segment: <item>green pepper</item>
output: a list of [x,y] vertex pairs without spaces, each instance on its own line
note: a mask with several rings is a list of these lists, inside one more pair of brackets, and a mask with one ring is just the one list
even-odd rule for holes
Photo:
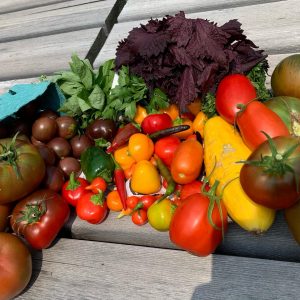
[[102,177],[107,183],[112,181],[113,174],[115,167],[114,162],[109,154],[108,154],[101,148],[96,146],[92,146],[87,149],[82,153],[81,158],[81,167],[83,172],[87,179],[90,183],[95,177]]

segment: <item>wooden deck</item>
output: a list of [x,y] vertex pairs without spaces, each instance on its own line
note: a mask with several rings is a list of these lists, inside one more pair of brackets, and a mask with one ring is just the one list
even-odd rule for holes
[[[225,242],[217,249],[216,253],[205,258],[196,257],[178,249],[170,242],[168,234],[155,231],[148,225],[141,227],[134,226],[129,219],[116,220],[116,214],[111,213],[105,222],[99,225],[91,225],[72,216],[54,247],[42,251],[33,252],[34,274],[28,288],[16,299],[167,299],[299,299],[300,287],[298,280],[300,276],[300,248],[293,239],[281,214],[268,232],[260,237],[246,232],[231,222]],[[124,38],[133,27],[145,22],[152,17],[161,17],[183,10],[191,17],[206,18],[221,24],[235,17],[242,23],[245,34],[269,54],[270,73],[281,59],[292,53],[300,52],[300,8],[298,0],[252,0],[143,0],[102,0],[47,0],[43,1],[23,0],[1,0],[0,7],[0,92],[3,92],[15,83],[36,81],[38,76],[68,68],[68,63],[72,53],[76,52],[82,57],[88,57],[97,68],[103,61],[114,57],[118,41]]]

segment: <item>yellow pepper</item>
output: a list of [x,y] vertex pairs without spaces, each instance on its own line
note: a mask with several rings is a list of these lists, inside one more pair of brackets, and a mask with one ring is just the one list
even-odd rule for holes
[[158,192],[161,188],[161,179],[157,169],[155,167],[150,161],[146,160],[140,160],[136,165],[133,172],[131,179],[130,186],[133,191],[137,193],[144,194],[150,194]]
[[134,121],[139,124],[141,124],[144,119],[148,114],[145,108],[139,105],[137,105],[136,113],[134,117]]
[[136,133],[131,136],[129,140],[128,145],[129,154],[138,162],[142,160],[149,160],[151,157],[154,151],[154,145],[152,141],[147,135],[140,133]]
[[207,117],[204,112],[200,111],[196,116],[196,117],[193,122],[193,128],[194,132],[199,132],[202,138],[204,134],[204,126],[208,118]]
[[114,157],[116,161],[120,166],[123,170],[129,169],[135,163],[135,159],[131,156],[130,157],[128,146],[123,146],[115,151],[114,153]]
[[167,107],[168,108],[160,109],[161,114],[162,113],[166,113],[170,116],[173,121],[179,117],[179,109],[177,105],[176,104],[172,104]]

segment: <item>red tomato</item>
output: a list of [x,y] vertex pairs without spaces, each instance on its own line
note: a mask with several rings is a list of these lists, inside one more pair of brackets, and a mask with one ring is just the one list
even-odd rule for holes
[[76,207],[78,200],[87,192],[85,188],[89,185],[88,181],[82,178],[78,178],[76,179],[74,178],[74,174],[72,173],[69,180],[65,182],[62,188],[62,195],[65,200],[71,205]]
[[[183,200],[190,196],[191,195],[198,193],[201,193],[202,188],[203,184],[203,182],[196,180],[184,185],[183,184],[181,189],[180,196],[181,200]],[[208,185],[207,187],[206,185],[205,190],[208,191],[209,189]]]
[[79,199],[76,208],[76,212],[79,218],[88,222],[92,224],[98,224],[102,222],[105,218],[108,212],[107,203],[104,201],[102,193],[97,194],[89,193],[88,193],[83,195],[83,197]]
[[28,249],[22,241],[16,236],[12,234],[2,232],[0,235],[0,296],[0,300],[8,299],[12,299],[20,293],[27,285],[31,277],[32,273],[32,262],[31,255]]
[[168,136],[158,140],[155,144],[154,151],[155,153],[163,162],[165,164],[170,167],[175,152],[180,144],[180,140],[178,137],[174,136]]
[[19,202],[15,207],[12,213],[11,224],[12,228],[15,233],[23,235],[24,237],[31,246],[36,249],[43,249],[49,247],[69,217],[70,211],[69,207],[65,200],[57,193],[51,190],[44,189],[36,191]]
[[[206,256],[214,252],[216,248],[222,241],[222,224],[221,217],[217,205],[215,204],[212,211],[212,221],[220,230],[214,228],[209,221],[208,216],[208,211],[210,202],[209,198],[202,194],[195,194],[190,196],[178,206],[174,213],[170,226],[169,231],[170,238],[173,243],[187,251],[199,256]],[[227,214],[226,209],[222,202],[221,203],[223,220],[224,232],[227,230]]]
[[246,105],[244,109],[239,113],[237,115],[237,124],[240,130],[242,138],[247,146],[253,151],[259,145],[268,139],[262,132],[263,131],[269,135],[272,138],[279,136],[288,136],[290,135],[289,131],[287,127],[278,115],[262,103],[258,101],[253,101]]
[[173,125],[172,119],[171,118],[168,114],[164,113],[160,114],[151,114],[144,118],[144,119],[141,124],[141,126],[143,133],[148,134],[154,133],[154,132],[168,128],[172,127]]
[[133,209],[135,208],[139,201],[139,197],[133,196],[129,196],[128,198],[127,196],[126,203],[128,208]]
[[146,210],[147,212],[148,208],[158,199],[155,196],[151,195],[145,195],[141,197],[139,201],[142,205],[143,210]]
[[246,104],[257,97],[255,89],[251,82],[245,75],[239,74],[233,74],[224,77],[221,81],[217,89],[216,96],[216,108],[218,113],[229,123],[234,124],[236,114],[239,110],[236,104]]
[[179,116],[183,119],[188,119],[192,121],[195,119],[195,115],[190,112],[186,112],[184,113],[183,113]]
[[139,226],[146,224],[148,220],[147,213],[147,212],[142,209],[141,210],[137,210],[133,212],[131,216],[132,220],[133,223]]

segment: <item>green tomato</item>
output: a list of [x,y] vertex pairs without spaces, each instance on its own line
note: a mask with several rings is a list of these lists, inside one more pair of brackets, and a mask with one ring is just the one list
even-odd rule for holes
[[171,200],[167,199],[165,199],[159,202],[156,202],[150,206],[147,212],[148,220],[150,225],[155,229],[159,231],[168,231],[169,229],[174,210]]

